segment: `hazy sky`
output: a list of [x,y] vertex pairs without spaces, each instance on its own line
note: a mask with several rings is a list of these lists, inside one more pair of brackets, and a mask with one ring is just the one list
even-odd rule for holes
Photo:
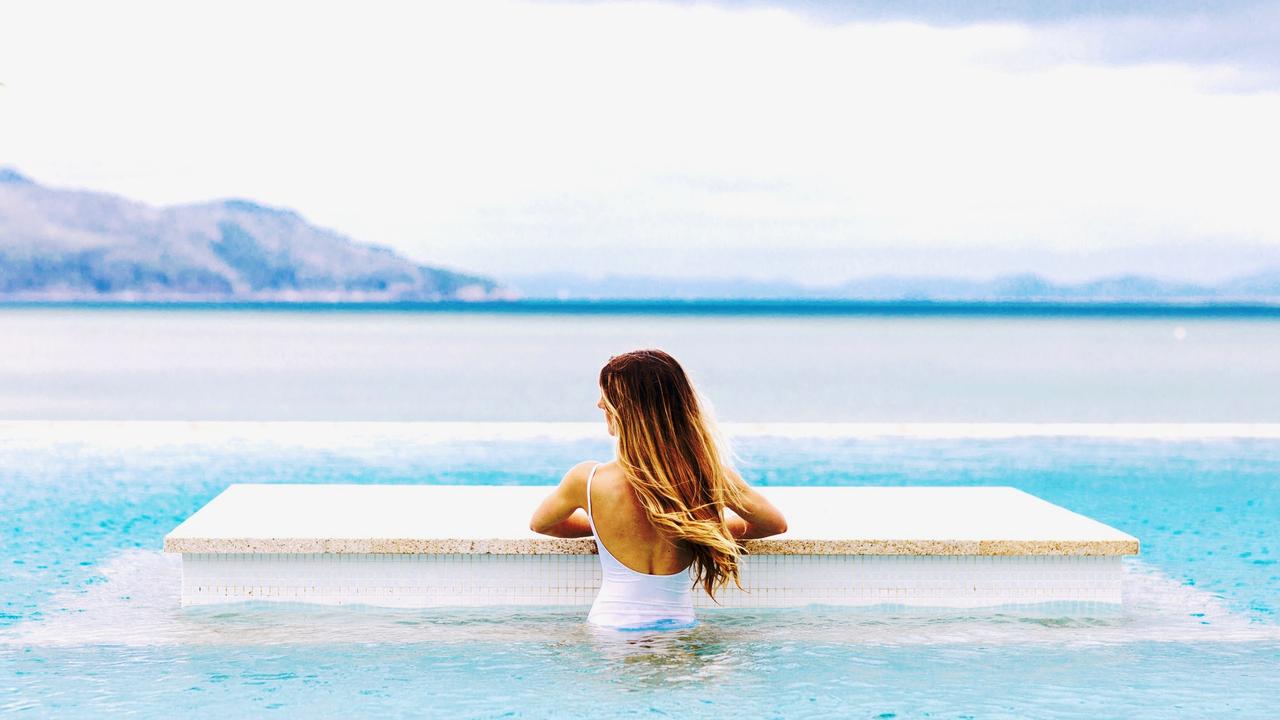
[[547,271],[787,278],[817,283],[879,273],[983,276],[1030,269],[1063,281],[1127,271],[1206,281],[1280,264],[1280,4],[1192,2],[715,2],[471,2],[454,3],[39,2],[7,5],[0,29],[0,165],[11,165],[44,184],[106,190],[158,205],[235,196],[296,209],[313,222],[431,263],[502,276]]

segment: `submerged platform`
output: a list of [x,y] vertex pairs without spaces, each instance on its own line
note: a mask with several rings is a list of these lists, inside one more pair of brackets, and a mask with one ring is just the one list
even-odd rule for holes
[[[560,539],[537,535],[528,529],[529,517],[551,487],[391,485],[233,484],[165,537],[163,550],[183,554],[182,605],[258,600],[410,607],[496,605],[590,605],[599,583],[599,565],[592,538]],[[955,608],[1055,606],[1055,611],[1121,604],[1121,557],[1140,552],[1135,537],[1011,487],[770,487],[758,489],[787,515],[789,532],[770,538],[745,541],[741,591],[732,586],[716,596],[725,607],[781,607],[813,604]],[[695,591],[697,605],[715,604],[700,591]]]

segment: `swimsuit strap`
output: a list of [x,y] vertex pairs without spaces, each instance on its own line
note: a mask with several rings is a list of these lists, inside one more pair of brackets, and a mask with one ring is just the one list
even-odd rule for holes
[[590,471],[587,481],[587,510],[589,521],[593,534],[596,534],[596,530],[594,524],[591,507],[591,482],[598,467],[600,467],[600,463],[596,463]]
[[597,469],[602,465],[598,462],[589,473],[587,483],[587,507],[588,517],[593,536],[597,546],[598,552],[602,562],[618,566],[629,572],[635,572],[622,565],[605,546],[599,535],[595,525],[591,505],[591,482]]

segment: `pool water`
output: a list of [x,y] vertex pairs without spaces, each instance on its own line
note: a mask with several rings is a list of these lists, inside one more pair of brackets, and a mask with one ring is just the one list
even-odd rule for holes
[[987,613],[893,613],[837,608],[702,611],[698,627],[661,633],[609,633],[584,625],[585,608],[438,610],[278,606],[262,603],[179,609],[179,558],[158,552],[164,535],[232,482],[450,483],[551,485],[576,461],[610,457],[609,439],[575,425],[547,425],[545,437],[493,423],[434,433],[428,424],[294,424],[4,423],[0,453],[0,712],[37,717],[277,713],[283,716],[594,717],[1158,717],[1202,715],[1273,718],[1280,703],[1280,513],[1280,440],[1263,438],[1159,439],[1117,436],[941,437],[863,434],[809,436],[794,428],[733,438],[743,475],[755,485],[1011,485],[1133,534],[1143,542],[1141,556],[1125,559],[1125,606],[1106,616],[1046,618]]

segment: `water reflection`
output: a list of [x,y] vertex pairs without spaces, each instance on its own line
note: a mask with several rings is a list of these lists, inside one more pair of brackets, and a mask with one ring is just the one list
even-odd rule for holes
[[741,656],[730,651],[734,646],[724,629],[714,624],[701,623],[694,627],[675,630],[639,631],[621,631],[586,625],[584,634],[594,664],[612,679],[639,688],[654,688],[689,682],[702,682],[722,678],[733,670],[735,664],[741,664]]

